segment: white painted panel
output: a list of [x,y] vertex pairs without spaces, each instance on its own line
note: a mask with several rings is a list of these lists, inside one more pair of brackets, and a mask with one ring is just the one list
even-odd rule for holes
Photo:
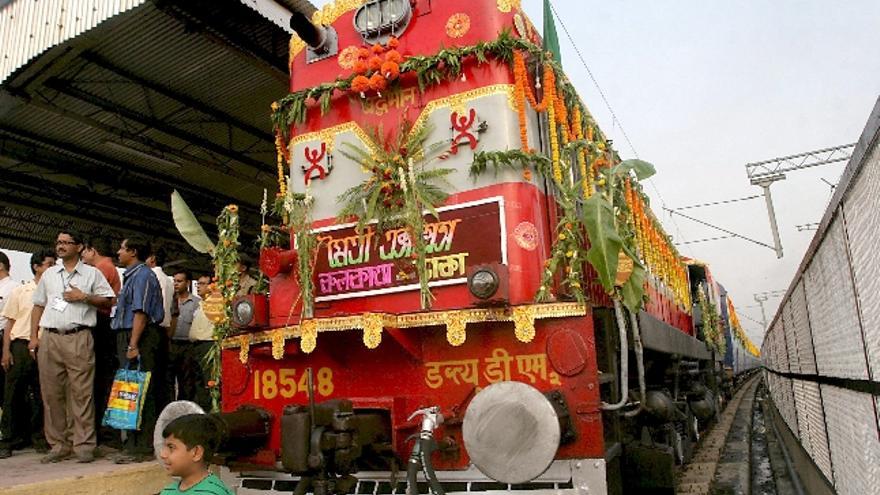
[[844,200],[844,210],[853,271],[867,349],[868,359],[873,381],[880,381],[880,257],[877,250],[880,245],[880,146],[875,145],[848,195]]
[[856,300],[846,252],[845,239],[842,220],[839,214],[829,227],[825,239],[815,254],[804,276],[808,308],[819,375],[860,379],[868,379],[865,351],[856,310]]
[[812,452],[811,453],[813,460],[825,476],[829,482],[833,483],[833,477],[826,427],[826,421],[819,384],[815,382],[805,381],[802,384],[805,397],[804,408],[806,412]]
[[803,279],[801,279],[795,287],[789,300],[792,325],[794,326],[797,336],[798,354],[800,365],[800,372],[807,374],[815,374],[817,371],[812,341],[812,333],[809,324],[807,309],[806,297]]
[[880,482],[880,440],[878,434],[874,400],[872,395],[828,385],[821,385],[824,400],[833,467],[835,489],[842,495],[859,495],[877,492]]

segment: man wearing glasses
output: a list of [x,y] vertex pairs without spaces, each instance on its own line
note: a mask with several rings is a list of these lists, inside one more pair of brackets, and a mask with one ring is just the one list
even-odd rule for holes
[[[96,444],[93,390],[95,367],[94,343],[91,329],[96,325],[98,308],[109,308],[113,305],[114,292],[99,270],[83,263],[80,258],[83,247],[82,235],[69,230],[62,230],[56,238],[55,251],[62,264],[48,269],[41,278],[34,292],[29,352],[37,357],[44,411],[45,434],[51,450],[40,462],[47,463],[61,461],[75,454],[79,462],[93,462]],[[72,424],[73,432],[68,431],[68,424]],[[42,336],[38,331],[43,328]]]

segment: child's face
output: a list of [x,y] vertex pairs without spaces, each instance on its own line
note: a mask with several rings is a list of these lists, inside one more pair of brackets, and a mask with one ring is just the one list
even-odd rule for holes
[[165,468],[172,476],[184,476],[201,466],[203,457],[201,448],[197,446],[189,450],[185,443],[171,435],[165,438],[164,445],[160,454],[162,460]]

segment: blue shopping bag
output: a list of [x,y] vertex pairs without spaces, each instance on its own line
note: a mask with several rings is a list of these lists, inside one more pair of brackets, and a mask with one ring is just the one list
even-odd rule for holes
[[151,372],[138,370],[129,370],[126,366],[117,371],[112,386],[107,408],[102,421],[102,425],[121,430],[140,430],[141,417],[146,393],[150,383]]

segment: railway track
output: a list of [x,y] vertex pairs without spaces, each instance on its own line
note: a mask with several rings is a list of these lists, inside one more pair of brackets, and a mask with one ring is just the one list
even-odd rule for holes
[[[745,434],[729,439],[736,418],[745,415],[750,426],[756,389],[760,381],[760,375],[755,375],[740,387],[728,405],[721,414],[718,421],[702,439],[691,462],[684,466],[678,475],[676,485],[676,494],[700,495],[712,493],[713,483],[730,484],[745,483],[745,491],[731,491],[725,493],[748,493],[751,465],[749,461],[751,428],[746,428]],[[745,458],[723,459],[721,454],[730,449],[741,452],[744,448]],[[719,470],[719,464],[724,468]]]

